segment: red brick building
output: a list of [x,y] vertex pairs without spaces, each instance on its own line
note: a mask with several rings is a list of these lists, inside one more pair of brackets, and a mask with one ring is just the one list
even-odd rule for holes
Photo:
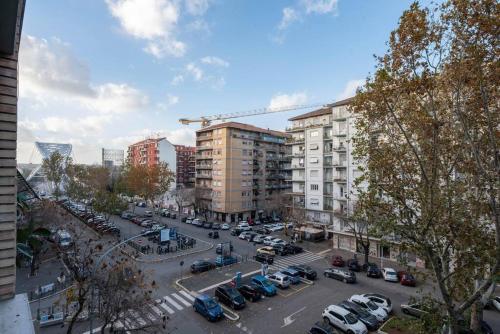
[[183,186],[186,188],[193,188],[195,184],[195,157],[196,149],[195,147],[180,145],[175,145],[176,157],[176,179],[177,187]]

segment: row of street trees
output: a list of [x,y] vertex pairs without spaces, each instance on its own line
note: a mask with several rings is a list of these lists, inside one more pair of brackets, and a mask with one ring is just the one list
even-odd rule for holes
[[378,67],[355,97],[353,108],[357,120],[356,157],[364,166],[362,178],[358,182],[368,185],[361,193],[353,220],[360,223],[374,234],[401,236],[401,247],[413,252],[425,260],[437,283],[439,295],[432,299],[440,306],[435,311],[442,316],[435,327],[426,327],[429,332],[438,332],[444,322],[448,333],[458,333],[460,319],[470,319],[470,327],[478,332],[484,304],[500,277],[500,151],[498,98],[500,74],[498,44],[499,40],[500,4],[494,0],[450,0],[429,8],[423,8],[416,3],[401,16],[398,28],[390,34],[387,53],[378,58]]

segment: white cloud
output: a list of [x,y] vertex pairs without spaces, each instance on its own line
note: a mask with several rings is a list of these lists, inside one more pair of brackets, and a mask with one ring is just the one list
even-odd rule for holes
[[193,63],[190,63],[186,65],[186,71],[192,76],[195,81],[200,81],[203,79],[204,75],[204,74],[203,70]]
[[190,32],[195,32],[198,34],[201,32],[207,35],[211,34],[211,30],[209,25],[205,20],[201,19],[196,19],[186,25],[186,30]]
[[176,31],[180,15],[180,10],[178,5],[178,1],[166,0],[106,0],[109,10],[114,17],[118,19],[123,30],[135,38],[147,40],[149,44],[143,49],[157,58],[161,58],[167,55],[178,57],[183,56],[186,51],[186,44],[176,38]]
[[308,99],[307,94],[303,92],[294,93],[289,95],[287,94],[278,94],[273,96],[268,106],[269,109],[281,109],[291,107],[291,106],[302,105],[306,103]]
[[175,86],[183,82],[184,82],[184,76],[181,74],[177,75],[171,80],[171,85],[174,85]]
[[225,60],[218,57],[212,56],[208,56],[201,58],[201,62],[205,64],[223,67],[229,67],[230,63]]
[[279,30],[283,30],[285,29],[291,24],[296,21],[300,19],[300,14],[294,9],[290,7],[285,7],[283,10],[282,18],[280,24],[279,22],[278,28]]
[[305,9],[307,14],[314,13],[318,14],[322,14],[335,13],[337,9],[338,1],[339,0],[302,0],[301,2]]
[[174,95],[168,94],[167,95],[167,102],[169,106],[170,104],[170,106],[178,104],[180,99],[179,98],[179,97]]
[[210,0],[185,0],[186,9],[189,14],[199,16],[199,15],[203,15],[208,9],[210,4]]
[[338,100],[340,100],[348,98],[354,96],[356,93],[357,88],[362,86],[365,82],[365,80],[361,79],[355,79],[357,80],[352,80],[348,81],[344,89],[337,97]]

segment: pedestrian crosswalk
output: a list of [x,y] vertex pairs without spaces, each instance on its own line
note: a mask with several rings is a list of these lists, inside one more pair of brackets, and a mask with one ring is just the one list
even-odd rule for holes
[[[164,316],[169,316],[188,308],[191,306],[195,299],[191,294],[183,290],[181,290],[162,297],[162,298],[155,300],[155,302],[146,304],[140,309],[129,310],[119,315],[121,320],[117,321],[114,327],[117,329],[130,330],[146,327],[155,324],[161,324]],[[93,333],[97,333],[100,331],[100,327],[93,329]],[[81,334],[88,334],[91,332],[88,331]]]
[[290,256],[275,257],[273,264],[269,266],[269,269],[278,271],[288,267],[292,265],[301,265],[305,264],[319,260],[324,258],[322,256],[311,252],[305,251],[305,252],[298,254]]

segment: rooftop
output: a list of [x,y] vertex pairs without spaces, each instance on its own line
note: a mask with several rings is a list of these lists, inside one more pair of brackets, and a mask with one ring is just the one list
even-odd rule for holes
[[6,300],[0,301],[0,333],[19,334],[33,334],[35,333],[28,300],[27,294],[17,294],[14,298]]
[[234,128],[249,131],[263,133],[275,136],[282,137],[288,137],[288,135],[284,132],[261,128],[252,125],[236,122],[224,122],[226,123],[216,124],[196,131],[197,133],[209,131],[216,129],[225,128]]
[[341,106],[347,105],[352,101],[354,97],[351,97],[346,99],[335,102],[331,104],[329,104],[319,109],[303,114],[290,118],[289,121],[293,121],[313,117],[329,114],[332,112],[331,108]]

